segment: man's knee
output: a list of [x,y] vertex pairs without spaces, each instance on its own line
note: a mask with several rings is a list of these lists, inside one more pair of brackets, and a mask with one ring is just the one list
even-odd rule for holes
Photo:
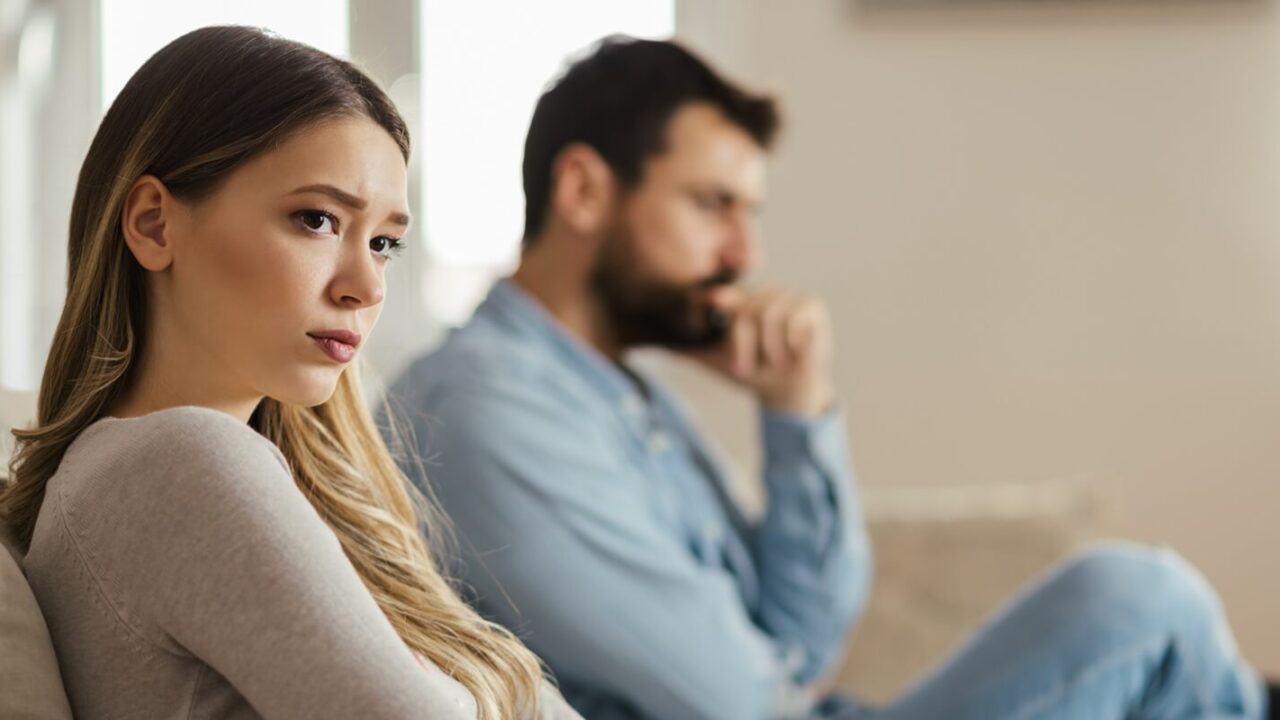
[[1203,576],[1187,561],[1171,550],[1128,543],[1107,543],[1079,553],[1067,561],[1058,578],[1065,592],[1077,602],[1079,611],[1091,613],[1104,622],[1127,623],[1216,621],[1221,611],[1219,600]]

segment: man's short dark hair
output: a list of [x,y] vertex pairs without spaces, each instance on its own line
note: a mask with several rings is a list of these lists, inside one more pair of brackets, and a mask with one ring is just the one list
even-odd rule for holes
[[631,186],[640,181],[645,160],[663,150],[667,124],[678,109],[690,102],[709,102],[765,149],[771,144],[780,120],[772,98],[750,94],[727,81],[680,44],[668,41],[641,40],[613,35],[599,42],[588,55],[570,64],[562,76],[538,99],[527,136],[523,164],[523,183],[526,200],[524,239],[527,245],[543,228],[549,212],[553,162],[562,150],[572,143],[584,143],[600,154],[620,181]]

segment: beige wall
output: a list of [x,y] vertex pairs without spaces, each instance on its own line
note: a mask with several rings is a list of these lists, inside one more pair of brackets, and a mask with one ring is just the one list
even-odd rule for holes
[[[1280,674],[1280,312],[1280,11],[1268,0],[1151,1],[940,0],[932,5],[910,0],[683,0],[677,16],[681,34],[729,72],[783,96],[790,125],[773,167],[765,226],[771,278],[824,296],[834,306],[841,349],[840,382],[860,475],[869,486],[1081,480],[1122,499],[1109,529],[1114,534],[1173,545],[1200,566],[1223,594],[1245,652],[1270,673]],[[749,416],[741,399],[705,382],[693,388],[700,410],[740,465],[749,464]]]

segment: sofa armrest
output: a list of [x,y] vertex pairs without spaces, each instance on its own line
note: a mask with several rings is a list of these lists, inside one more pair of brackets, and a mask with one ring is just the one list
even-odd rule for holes
[[0,552],[0,673],[4,689],[0,694],[0,718],[23,718],[29,720],[70,720],[72,716],[46,623],[17,560],[17,555],[7,535],[0,530],[0,544],[6,546]]

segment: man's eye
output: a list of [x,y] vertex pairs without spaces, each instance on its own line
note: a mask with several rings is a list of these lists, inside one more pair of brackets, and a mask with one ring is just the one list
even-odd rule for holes
[[295,219],[310,231],[321,234],[337,234],[337,220],[333,215],[327,212],[318,210],[305,210],[295,213]]
[[695,197],[695,201],[698,207],[702,210],[710,212],[716,212],[723,211],[732,204],[732,200],[721,194],[700,194]]

